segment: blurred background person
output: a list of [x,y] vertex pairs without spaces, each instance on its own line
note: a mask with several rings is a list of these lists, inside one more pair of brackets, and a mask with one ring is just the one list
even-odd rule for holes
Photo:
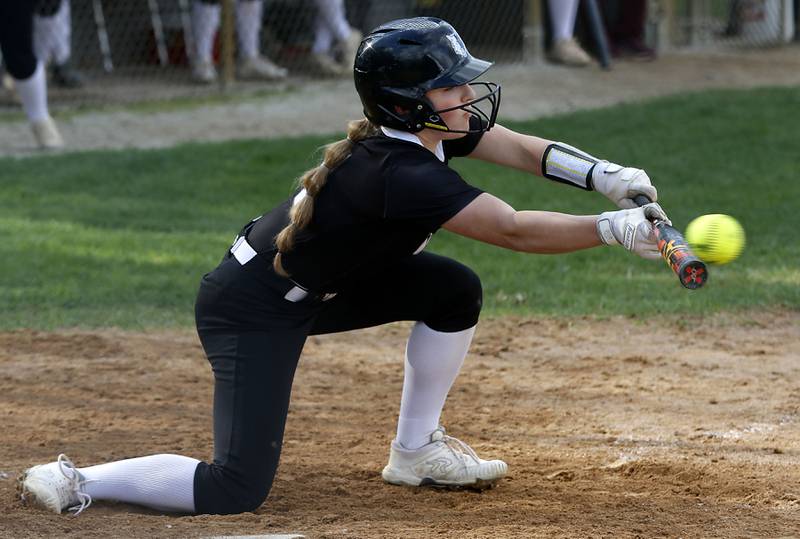
[[656,55],[654,50],[645,44],[645,29],[647,13],[647,0],[602,0],[602,12],[612,54],[615,58],[627,58],[647,60],[653,60]]
[[578,43],[574,36],[575,22],[579,5],[579,0],[548,0],[548,8],[551,27],[552,43],[547,57],[551,62],[576,67],[588,66],[591,62],[591,57]]
[[63,147],[63,140],[49,112],[47,101],[46,77],[43,63],[37,59],[33,49],[33,30],[34,2],[3,0],[0,4],[0,48],[7,73],[13,78],[15,87],[39,147],[46,149]]
[[[237,76],[242,79],[263,80],[278,80],[286,78],[288,73],[286,69],[275,64],[269,59],[260,54],[260,33],[262,24],[263,0],[237,0],[236,5],[236,27],[238,39],[239,59],[237,69]],[[193,67],[193,76],[196,81],[203,83],[211,83],[218,79],[213,56],[215,38],[220,25],[221,7],[218,0],[195,0],[192,9],[192,20],[197,49]]]
[[69,0],[41,0],[34,15],[33,45],[36,56],[45,66],[49,66],[51,82],[57,86],[67,88],[77,88],[82,86],[84,82],[82,75],[75,69],[71,61],[71,16]]
[[726,26],[722,33],[726,37],[734,37],[739,35],[741,31],[741,16],[744,5],[743,0],[730,0],[728,3],[728,14]]
[[355,56],[362,38],[362,33],[349,25],[345,12],[344,0],[315,0],[317,11],[314,26],[314,39],[310,56],[310,66],[315,73],[322,76],[336,77],[350,74]]

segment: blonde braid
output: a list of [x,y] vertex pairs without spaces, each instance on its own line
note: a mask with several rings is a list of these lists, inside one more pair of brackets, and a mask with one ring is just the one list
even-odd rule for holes
[[377,134],[378,126],[365,118],[355,121],[349,121],[346,138],[324,146],[324,156],[321,164],[304,172],[298,180],[298,185],[302,186],[303,190],[296,198],[289,212],[290,221],[288,225],[276,235],[275,241],[278,251],[274,259],[273,265],[276,272],[280,275],[288,277],[288,273],[283,267],[281,260],[282,253],[290,252],[293,247],[296,233],[308,226],[312,219],[314,199],[326,183],[329,172],[349,157],[356,142]]

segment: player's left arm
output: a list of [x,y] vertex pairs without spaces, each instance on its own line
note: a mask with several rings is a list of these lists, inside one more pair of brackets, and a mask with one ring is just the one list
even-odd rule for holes
[[478,144],[469,157],[516,169],[587,190],[596,190],[604,195],[621,208],[634,208],[638,206],[633,199],[638,195],[644,195],[654,202],[658,197],[657,192],[645,170],[631,167],[625,167],[600,159],[567,144],[520,133],[496,124],[492,129],[483,134]]
[[482,135],[478,144],[469,157],[475,159],[493,163],[541,176],[541,159],[546,149],[553,141],[529,135],[519,133],[495,123],[493,128]]

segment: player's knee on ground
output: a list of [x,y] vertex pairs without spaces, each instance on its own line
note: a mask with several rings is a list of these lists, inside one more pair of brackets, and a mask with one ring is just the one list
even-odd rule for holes
[[424,321],[428,326],[437,331],[448,332],[460,331],[476,326],[482,306],[482,286],[479,276],[470,268],[453,260],[446,274],[446,279],[436,293],[439,306],[434,313]]
[[264,477],[264,473],[240,474],[220,465],[200,462],[194,478],[195,508],[197,514],[236,514],[253,511],[260,507],[266,499],[271,488],[273,476]]

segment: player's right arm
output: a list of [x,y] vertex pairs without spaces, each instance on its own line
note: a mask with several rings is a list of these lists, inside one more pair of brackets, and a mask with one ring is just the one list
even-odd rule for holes
[[659,254],[655,241],[652,225],[647,219],[643,208],[629,209],[603,213],[599,216],[593,215],[583,216],[543,211],[517,211],[505,202],[489,193],[483,193],[442,225],[444,229],[463,236],[516,251],[545,254],[565,253],[589,248],[605,244],[619,244],[645,258],[657,258]]

